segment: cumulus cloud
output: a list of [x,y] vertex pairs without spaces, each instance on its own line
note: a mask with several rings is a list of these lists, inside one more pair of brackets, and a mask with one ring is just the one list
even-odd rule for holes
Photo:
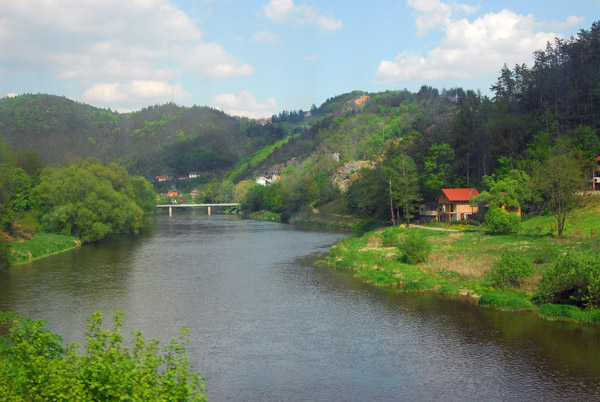
[[584,18],[576,16],[570,16],[564,21],[560,21],[552,20],[548,22],[542,21],[539,25],[548,29],[559,31],[565,31],[577,26],[583,22]]
[[[418,11],[417,24],[418,34],[431,28],[425,21],[429,11],[433,20],[443,21],[442,30],[446,33],[437,47],[424,54],[413,52],[402,52],[392,60],[381,60],[375,76],[375,82],[383,84],[421,79],[429,80],[454,79],[485,76],[499,71],[504,63],[510,66],[516,64],[531,63],[533,51],[544,47],[548,41],[552,42],[558,34],[550,32],[536,32],[536,28],[539,24],[532,15],[520,15],[505,9],[497,13],[488,13],[470,22],[466,18],[456,19],[452,18],[456,10],[463,12],[470,12],[474,10],[452,3],[443,3],[436,0],[422,2],[408,1]],[[437,12],[434,7],[428,8],[424,6],[441,3],[445,12]],[[424,19],[420,23],[419,18]]]
[[66,81],[74,88],[84,88],[83,100],[100,99],[113,99],[121,103],[126,99],[143,99],[152,102],[142,90],[148,90],[150,83],[163,83],[176,88],[178,84],[168,83],[189,72],[206,81],[223,80],[246,76],[254,73],[252,66],[238,60],[219,44],[204,42],[202,33],[196,23],[170,0],[123,1],[119,0],[88,1],[56,0],[50,1],[20,0],[13,2],[0,2],[0,65],[3,71],[40,71]]
[[272,46],[278,45],[281,41],[279,36],[277,34],[270,32],[265,31],[261,31],[254,34],[252,38],[253,41],[259,43],[264,43],[268,44]]
[[142,80],[134,80],[126,82],[112,82],[108,83],[102,82],[94,84],[83,93],[83,101],[95,104],[105,107],[114,107],[121,111],[125,111],[129,110],[129,105],[146,105],[153,102],[158,102],[165,103],[172,100],[179,102],[188,98],[192,95],[183,90],[180,84],[174,84],[164,81]]
[[228,93],[218,95],[213,98],[213,103],[228,114],[251,118],[269,118],[279,109],[274,98],[269,98],[265,104],[259,104],[251,93],[247,91],[241,91],[239,95]]
[[201,76],[216,79],[226,79],[252,75],[254,72],[254,68],[248,64],[240,64],[232,55],[228,54],[222,46],[216,43],[200,43],[188,53],[184,61],[184,66],[189,70]]
[[280,23],[291,21],[299,25],[307,25],[316,26],[322,31],[335,31],[342,28],[342,21],[321,14],[311,6],[306,4],[300,5],[294,4],[293,0],[271,0],[263,9],[266,17],[273,21]]

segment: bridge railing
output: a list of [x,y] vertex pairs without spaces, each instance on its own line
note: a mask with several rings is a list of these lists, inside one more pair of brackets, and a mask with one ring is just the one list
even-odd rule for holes
[[239,207],[241,205],[238,203],[209,203],[207,204],[159,204],[155,206],[158,208],[169,208],[169,216],[172,216],[172,208],[180,208],[187,207],[185,208],[200,207],[208,207],[208,215],[211,216],[211,207],[226,207],[235,206]]

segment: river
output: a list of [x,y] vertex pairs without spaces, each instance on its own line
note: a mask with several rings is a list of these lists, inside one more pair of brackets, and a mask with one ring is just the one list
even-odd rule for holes
[[192,329],[188,352],[192,364],[206,379],[206,391],[211,401],[480,401],[530,400],[536,401],[600,400],[600,330],[558,322],[547,322],[530,315],[475,308],[469,301],[441,297],[434,294],[403,294],[394,289],[373,288],[345,272],[314,264],[342,234],[275,223],[181,212],[172,217],[156,215],[151,228],[139,237],[117,239],[97,245],[85,246],[0,273],[0,310],[14,310],[30,318],[48,320],[47,327],[67,340],[82,343],[86,319],[94,310],[102,310],[109,324],[115,309],[125,312],[125,333],[140,329],[147,339],[157,338],[166,344],[184,325]]

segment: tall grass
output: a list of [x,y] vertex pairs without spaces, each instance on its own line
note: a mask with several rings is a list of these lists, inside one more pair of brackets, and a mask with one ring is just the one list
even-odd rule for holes
[[12,264],[21,264],[46,256],[75,248],[81,243],[74,237],[56,234],[40,233],[39,232],[33,240],[21,242],[15,242],[11,243],[11,249],[12,253],[11,260]]

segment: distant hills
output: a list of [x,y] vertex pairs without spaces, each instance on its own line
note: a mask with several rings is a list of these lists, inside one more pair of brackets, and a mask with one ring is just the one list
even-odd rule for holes
[[171,103],[163,105],[149,107],[137,112],[121,114],[110,110],[98,108],[53,95],[35,94],[0,99],[0,134],[3,140],[12,150],[33,149],[50,165],[64,164],[76,157],[96,157],[105,162],[117,161],[126,166],[131,173],[149,176],[164,174],[186,174],[190,171],[223,171],[229,169],[242,158],[263,146],[274,142],[282,138],[282,134],[262,127],[251,121],[230,116],[218,110],[206,107],[181,107]]

